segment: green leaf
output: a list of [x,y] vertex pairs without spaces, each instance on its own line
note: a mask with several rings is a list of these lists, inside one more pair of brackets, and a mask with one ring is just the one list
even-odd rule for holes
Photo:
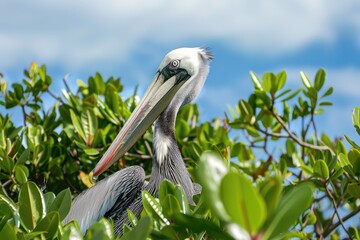
[[350,144],[355,148],[358,150],[360,150],[360,146],[358,145],[346,135],[344,135],[346,139],[349,143]]
[[28,173],[28,169],[23,165],[22,164],[20,165],[15,165],[14,172],[15,170],[15,178],[17,182],[21,185],[27,182]]
[[176,124],[175,132],[177,137],[177,139],[183,139],[187,137],[189,137],[190,131],[191,130],[190,127],[187,122],[183,119],[177,119]]
[[324,70],[324,69],[320,68],[316,74],[315,78],[314,87],[317,91],[321,91],[320,90],[322,87],[325,81],[326,73]]
[[277,88],[277,91],[281,90],[284,86],[286,82],[287,76],[287,75],[286,71],[284,71],[280,72],[276,77],[278,82]]
[[259,79],[254,72],[250,71],[250,75],[255,87],[256,88],[262,91],[263,91],[263,88],[261,84]]
[[144,208],[148,215],[152,216],[155,220],[160,220],[166,224],[170,224],[170,222],[165,217],[162,213],[160,204],[159,203],[150,193],[145,190],[143,191],[142,192],[142,200]]
[[100,239],[105,240],[110,240],[114,239],[114,231],[113,227],[109,221],[107,219],[103,218],[101,219],[90,227],[85,237],[86,240],[96,240]]
[[191,232],[198,233],[204,232],[204,231],[212,237],[211,239],[232,239],[232,237],[230,236],[224,231],[212,222],[206,220],[202,218],[196,216],[192,216],[183,214],[178,214],[174,215],[174,222],[178,225],[183,226],[189,229]]
[[67,188],[60,192],[52,203],[49,209],[49,211],[58,211],[59,213],[60,219],[63,220],[67,215],[70,211],[72,202],[71,197],[71,193],[69,189],[70,188]]
[[348,158],[353,168],[353,171],[356,176],[360,176],[360,151],[358,149],[352,148],[348,153]]
[[81,240],[83,239],[83,235],[78,227],[77,227],[72,223],[70,223],[65,226],[61,235],[61,239],[68,240]]
[[303,71],[301,71],[300,74],[301,79],[305,87],[309,89],[309,88],[313,87],[312,86],[309,79]]
[[96,133],[97,132],[98,122],[93,109],[86,109],[86,110],[82,112],[81,117],[82,128],[84,131],[85,136],[84,140],[87,146],[92,146],[93,141]]
[[75,127],[75,129],[83,140],[86,141],[86,136],[83,128],[81,124],[80,123],[79,119],[76,114],[75,114],[73,110],[70,109],[70,113],[72,122],[74,127]]
[[321,97],[321,98],[331,95],[333,92],[333,87],[330,87]]
[[129,209],[127,209],[128,216],[128,220],[129,219],[131,224],[133,225],[131,226],[136,226],[138,222],[138,219],[133,212]]
[[9,240],[17,240],[16,231],[15,227],[8,222],[6,222],[2,229],[0,231],[0,239]]
[[269,177],[259,184],[259,190],[266,204],[267,214],[268,215],[272,214],[278,204],[279,201],[281,196],[282,188],[282,178],[278,175],[273,176],[275,177]]
[[44,194],[44,198],[46,207],[46,212],[50,212],[50,208],[52,204],[56,197],[54,193],[52,192],[48,192]]
[[111,110],[119,116],[120,114],[120,99],[116,89],[112,84],[108,84],[106,85],[105,96],[105,103],[109,106]]
[[[166,179],[164,179],[160,185],[159,191],[158,193],[160,202],[163,207],[164,207],[164,202],[167,201],[169,205],[169,201],[173,201],[171,200],[166,200],[167,196],[171,195],[176,199],[178,204],[179,204],[180,209],[179,211],[183,213],[188,213],[189,211],[189,206],[188,202],[187,197],[182,187],[178,185],[176,186],[171,182]],[[165,209],[162,211],[166,211]]]
[[360,197],[360,184],[355,182],[351,183],[349,183],[347,187],[347,193],[348,193],[353,197],[357,199]]
[[151,220],[149,216],[146,216],[142,218],[141,219],[137,225],[130,231],[126,233],[122,236],[121,240],[135,240],[133,239],[140,240],[146,240],[148,237],[151,231]]
[[162,203],[162,206],[163,212],[166,218],[171,219],[173,215],[181,212],[180,205],[177,199],[172,195],[167,195],[163,200],[161,203]]
[[23,164],[25,164],[27,160],[28,162],[30,159],[30,149],[25,149],[17,160],[16,163],[16,165]]
[[6,80],[4,80],[0,75],[0,90],[3,96],[5,96],[6,90],[8,84]]
[[283,102],[285,102],[292,99],[293,98],[301,91],[301,89],[297,89],[297,90],[288,96],[281,100]]
[[57,232],[60,221],[58,212],[49,212],[37,225],[34,230],[35,232],[38,231],[43,231],[46,233],[44,234],[47,239],[52,239],[55,235]]
[[323,160],[317,160],[313,168],[314,174],[315,177],[319,177],[323,179],[327,179],[329,176],[329,170],[327,165],[325,161]]
[[27,182],[21,187],[19,195],[19,210],[22,224],[29,230],[33,230],[38,222],[45,216],[46,212],[45,201],[43,196],[36,184],[32,182]]
[[0,194],[0,216],[8,216],[7,219],[8,217],[7,221],[8,221],[18,228],[20,225],[20,214],[18,208],[14,202],[11,199],[4,195]]
[[359,135],[360,135],[360,107],[356,107],[353,111],[352,117],[352,121],[355,128]]
[[274,74],[272,73],[265,73],[263,76],[263,87],[265,92],[272,92],[273,89],[277,87],[275,85],[274,87],[274,83],[276,78]]
[[264,200],[254,187],[253,187],[251,182],[244,176],[234,172],[228,172],[224,177],[221,183],[220,192],[221,190],[221,198],[227,212],[232,219],[234,221],[244,228],[251,234],[253,234],[257,232],[264,222],[266,218],[266,206]]
[[308,182],[305,182],[293,187],[285,193],[280,202],[272,217],[268,218],[268,220],[264,230],[263,239],[268,239],[273,238],[279,235],[288,231],[289,227],[293,225],[304,211],[308,209],[313,199],[314,185]]
[[349,173],[349,174],[354,175],[354,173],[352,169],[353,169],[353,167],[349,160],[348,159],[347,155],[346,155],[342,153],[338,154],[338,160],[340,164],[341,168],[342,168]]
[[210,153],[205,153],[201,156],[197,171],[197,178],[199,182],[203,187],[202,192],[205,199],[212,199],[206,202],[211,210],[215,213],[217,217],[224,221],[230,221],[230,216],[227,214],[224,206],[220,196],[220,185],[223,178],[228,171],[228,169],[220,158],[214,154]]
[[322,102],[318,105],[323,106],[331,106],[334,104],[331,102]]

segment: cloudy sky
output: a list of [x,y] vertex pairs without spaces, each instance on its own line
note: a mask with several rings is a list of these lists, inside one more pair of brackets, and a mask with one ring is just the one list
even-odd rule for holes
[[[335,104],[320,118],[322,131],[330,131],[333,136],[341,136],[345,133],[358,140],[351,124],[351,113],[353,108],[360,105],[360,1],[352,0],[333,1],[329,0],[259,1],[230,0],[226,1],[205,0],[193,1],[100,1],[70,0],[56,1],[39,0],[35,1],[12,1],[0,0],[0,71],[9,82],[21,81],[23,71],[34,61],[40,64],[46,64],[50,74],[60,87],[53,88],[60,94],[61,80],[64,75],[70,74],[69,80],[73,85],[79,78],[85,80],[97,71],[106,76],[121,76],[126,88],[130,92],[138,83],[141,90],[145,90],[164,55],[172,49],[185,46],[206,46],[211,48],[215,57],[208,80],[198,101],[203,120],[224,116],[228,104],[234,106],[240,98],[247,98],[252,89],[249,71],[254,71],[260,75],[268,71],[277,72],[284,69],[288,71],[288,86],[295,88],[301,86],[299,71],[305,71],[312,79],[318,68],[323,67],[327,70],[327,86],[334,86],[335,92],[331,99]],[[1,107],[0,111],[7,111]]]

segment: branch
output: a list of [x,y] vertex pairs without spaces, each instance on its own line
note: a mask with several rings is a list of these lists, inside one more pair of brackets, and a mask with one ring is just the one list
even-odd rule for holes
[[[326,192],[330,198],[333,204],[336,215],[339,220],[337,226],[340,224],[351,240],[351,236],[350,233],[349,233],[344,225],[344,222],[340,215],[338,211],[336,202],[334,198],[329,190],[326,185],[325,183],[325,188]],[[326,237],[326,234],[324,234],[324,237]],[[332,229],[331,231],[334,229],[330,228]]]
[[28,125],[26,123],[26,117],[28,116],[25,109],[25,105],[21,105],[23,116],[24,117],[23,122],[24,126]]
[[274,132],[269,133],[268,131],[262,129],[258,126],[256,125],[252,125],[256,128],[255,129],[262,133],[272,137],[281,138],[289,138],[289,136],[278,133],[274,133]]
[[324,145],[324,146],[313,145],[303,141],[296,136],[287,126],[285,122],[283,121],[279,115],[273,112],[272,113],[273,115],[276,119],[282,126],[292,139],[301,146],[304,147],[312,149],[324,151],[327,150],[331,152],[331,154],[335,156],[335,152],[330,148],[329,147]]
[[358,213],[360,212],[360,204],[357,208],[341,219],[341,218],[338,219],[340,220],[336,223],[328,227],[325,231],[323,235],[325,236],[323,237],[326,237],[341,224],[342,224],[346,221],[354,216]]
[[71,90],[67,82],[68,78],[69,75],[67,74],[63,77],[63,81],[66,88],[68,92],[71,92]]
[[62,103],[64,103],[62,99],[54,94],[48,87],[47,91],[52,97]]
[[127,153],[124,155],[131,157],[137,158],[143,160],[150,159],[153,158],[149,155],[139,154],[131,153]]

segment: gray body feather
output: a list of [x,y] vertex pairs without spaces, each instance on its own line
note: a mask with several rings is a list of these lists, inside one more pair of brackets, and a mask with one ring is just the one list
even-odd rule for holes
[[67,217],[63,221],[64,225],[72,220],[77,220],[83,233],[85,233],[92,223],[96,222],[108,212],[114,206],[118,206],[117,212],[124,211],[135,199],[143,186],[145,177],[144,170],[138,166],[133,166],[124,169],[113,174],[102,180],[92,187],[84,191],[76,197],[73,201],[71,210]]

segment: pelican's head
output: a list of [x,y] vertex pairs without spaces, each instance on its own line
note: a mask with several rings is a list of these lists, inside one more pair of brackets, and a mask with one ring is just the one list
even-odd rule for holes
[[99,175],[108,168],[132,147],[135,142],[140,138],[161,113],[166,109],[170,109],[176,113],[180,107],[192,101],[200,92],[206,79],[209,69],[209,63],[212,59],[212,55],[208,50],[201,48],[180,48],[172,51],[167,54],[161,63],[152,82],[145,93],[142,99],[129,118],[109,148],[93,170],[93,176],[95,177]]

